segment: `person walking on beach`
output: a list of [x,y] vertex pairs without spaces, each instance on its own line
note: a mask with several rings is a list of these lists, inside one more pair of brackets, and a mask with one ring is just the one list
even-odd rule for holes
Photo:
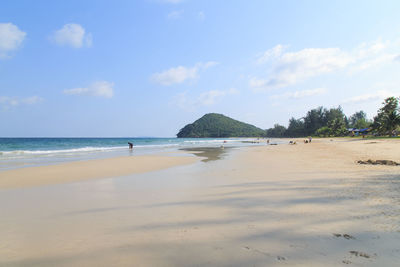
[[133,148],[133,143],[129,142],[128,141],[129,149],[132,150]]
[[309,138],[309,143],[311,143],[312,139],[311,135]]

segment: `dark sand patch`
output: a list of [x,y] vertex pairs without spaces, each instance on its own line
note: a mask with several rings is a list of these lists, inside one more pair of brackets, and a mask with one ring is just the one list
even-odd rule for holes
[[197,148],[189,148],[181,149],[181,150],[189,152],[196,156],[204,158],[202,161],[205,162],[213,161],[221,159],[228,152],[226,151],[232,148],[232,147],[226,148],[228,147],[199,147]]
[[333,233],[334,236],[338,238],[341,237],[342,237],[348,240],[351,239],[355,239],[355,237],[351,235],[347,234],[343,234]]
[[371,256],[368,254],[364,252],[354,251],[349,251],[350,254],[355,256],[358,257],[370,258]]
[[400,165],[400,163],[390,160],[373,160],[369,159],[367,160],[358,160],[357,163],[360,164],[377,165],[381,165],[396,166]]

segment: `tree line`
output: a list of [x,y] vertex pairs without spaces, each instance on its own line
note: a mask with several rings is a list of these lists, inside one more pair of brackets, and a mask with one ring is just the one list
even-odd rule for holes
[[341,107],[327,109],[321,106],[317,108],[308,111],[304,117],[297,119],[293,117],[289,120],[288,128],[275,123],[274,127],[266,130],[266,137],[294,137],[317,136],[325,137],[332,136],[344,136],[349,134],[349,128],[355,128],[359,129],[368,128],[371,133],[382,136],[385,135],[393,135],[395,132],[400,130],[400,113],[399,102],[400,98],[390,97],[384,100],[381,108],[377,111],[377,115],[371,120],[368,119],[366,113],[363,111],[358,111],[348,117],[344,113]]

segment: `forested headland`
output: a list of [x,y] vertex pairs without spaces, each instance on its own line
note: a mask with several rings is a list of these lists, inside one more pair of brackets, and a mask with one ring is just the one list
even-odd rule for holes
[[266,137],[293,137],[316,136],[324,137],[333,136],[344,136],[349,135],[350,129],[353,128],[356,130],[365,130],[364,132],[380,136],[389,135],[397,135],[400,129],[400,117],[399,98],[393,97],[389,97],[384,100],[381,108],[377,111],[377,115],[372,119],[368,119],[364,111],[358,111],[348,117],[344,113],[341,107],[327,109],[321,106],[317,108],[308,111],[304,117],[297,119],[293,117],[289,119],[288,127],[277,124],[272,128],[266,130]]

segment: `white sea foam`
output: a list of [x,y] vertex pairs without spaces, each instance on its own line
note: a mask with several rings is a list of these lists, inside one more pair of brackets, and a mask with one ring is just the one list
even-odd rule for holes
[[24,150],[4,151],[0,151],[0,155],[31,155],[50,154],[71,153],[88,152],[103,151],[112,150],[116,150],[126,148],[126,146],[122,147],[86,147],[70,149],[52,150]]
[[[92,153],[98,152],[115,151],[119,151],[126,150],[129,148],[126,146],[117,146],[113,147],[85,147],[69,149],[51,150],[22,150],[4,151],[0,151],[0,157],[12,158],[14,157],[33,156],[48,155],[46,156],[57,155],[73,154]],[[140,148],[162,148],[175,147],[180,145],[178,144],[161,144],[159,145],[135,145],[134,147],[135,149]]]

